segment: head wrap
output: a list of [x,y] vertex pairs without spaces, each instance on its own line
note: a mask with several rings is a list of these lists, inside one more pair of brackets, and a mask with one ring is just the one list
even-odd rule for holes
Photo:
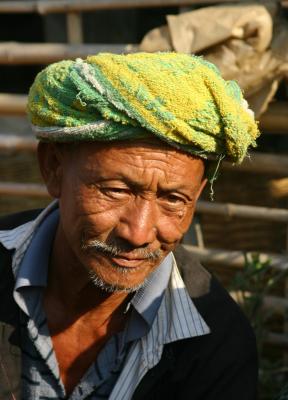
[[239,86],[234,81],[225,81],[215,66],[200,57],[176,53],[139,53],[124,55],[103,53],[95,56],[89,56],[86,60],[62,61],[51,65],[38,74],[30,90],[28,105],[28,113],[37,137],[43,141],[67,142],[72,141],[104,141],[142,138],[152,134],[178,148],[204,158],[226,158],[237,163],[242,161],[250,145],[255,147],[255,140],[260,133],[252,115],[248,112]]

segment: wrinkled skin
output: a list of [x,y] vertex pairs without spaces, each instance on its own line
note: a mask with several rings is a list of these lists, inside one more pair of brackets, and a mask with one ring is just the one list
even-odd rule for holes
[[[125,289],[139,285],[159,265],[161,261],[178,243],[190,225],[197,199],[205,183],[203,179],[204,167],[203,161],[174,149],[155,140],[150,142],[121,142],[112,144],[87,143],[76,146],[59,146],[45,144],[40,152],[44,160],[42,170],[49,191],[52,196],[59,199],[61,218],[56,240],[61,243],[67,262],[77,262],[87,270],[91,270],[106,283]],[[114,257],[100,252],[84,251],[81,247],[81,242],[88,243],[94,239],[120,247],[121,253]],[[160,256],[151,260],[144,257],[143,249],[156,253]]]
[[[147,142],[120,143],[108,144],[90,143],[74,145],[39,144],[38,154],[41,171],[51,196],[59,199],[60,220],[54,241],[49,264],[48,283],[43,300],[48,325],[66,394],[70,394],[87,369],[95,360],[100,350],[110,337],[123,329],[129,317],[124,311],[130,299],[128,291],[140,285],[170,251],[174,249],[188,228],[193,216],[196,201],[205,183],[203,179],[204,166],[203,161],[173,149],[156,140]],[[86,248],[94,240],[119,248],[117,255]],[[107,292],[95,285],[90,276],[91,272],[114,291]],[[147,259],[147,252],[155,256]]]

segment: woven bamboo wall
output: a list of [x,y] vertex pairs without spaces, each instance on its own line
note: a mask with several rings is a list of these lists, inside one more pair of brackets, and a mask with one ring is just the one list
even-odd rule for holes
[[[262,221],[249,218],[243,219],[201,214],[201,222],[205,247],[232,249],[236,249],[246,251],[258,251],[265,252],[282,253],[286,246],[286,235],[287,229],[286,224],[282,223]],[[270,176],[245,172],[223,171],[215,185],[215,200],[218,202],[229,202],[239,204],[245,204],[275,208],[287,208],[288,202],[288,193],[276,198],[271,189],[274,181],[279,179],[279,177],[271,174]],[[208,189],[203,196],[208,197]]]

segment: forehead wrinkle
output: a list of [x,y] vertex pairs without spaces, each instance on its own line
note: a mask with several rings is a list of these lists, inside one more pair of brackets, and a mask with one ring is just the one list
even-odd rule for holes
[[[140,151],[135,154],[128,154],[125,158],[125,164],[131,165],[131,173],[135,172],[140,173],[140,178],[149,178],[152,185],[159,180],[161,184],[162,183],[170,184],[171,180],[175,181],[181,178],[181,174],[174,171],[175,161],[177,164],[179,169],[180,164],[184,166],[183,171],[186,167],[186,160],[181,160],[178,156],[174,157],[174,154],[169,154],[169,152],[164,152],[159,150],[155,156],[155,152],[151,154],[145,149],[144,151]],[[160,159],[156,156],[160,153],[163,158],[164,159]],[[138,154],[140,152],[146,156],[144,157]]]
[[[187,167],[190,162],[194,164],[200,161],[189,155],[184,154],[184,159],[177,156],[179,154],[176,152],[171,154],[169,151],[165,151],[164,157],[163,161],[153,157],[149,159],[145,158],[140,166],[136,165],[132,161],[131,166],[135,169],[142,168],[142,177],[148,169],[149,172],[153,167],[153,174],[154,176],[158,170],[161,174],[161,182],[165,182],[168,186],[171,181],[180,183],[179,180],[187,176]],[[198,168],[195,169],[195,176],[200,172],[202,166],[199,164]],[[190,184],[191,183],[195,182],[194,176],[191,176]],[[187,187],[187,184],[181,185],[181,184],[177,187]],[[146,162],[148,162],[148,166],[145,166]],[[179,171],[184,171],[184,173],[179,173]],[[163,154],[163,152],[160,153]]]
[[[171,154],[167,151],[164,152],[160,151],[155,154],[155,152],[151,154],[147,150],[140,153],[145,154],[145,158],[140,154],[131,154],[125,155],[125,163],[130,165],[135,169],[143,169],[144,173],[147,169],[151,170],[152,168],[156,171],[157,170],[162,173],[167,177],[166,180],[168,183],[168,174],[174,174],[174,167],[176,164],[178,169],[182,167],[184,171],[187,167],[187,163],[189,159],[185,154],[185,159],[182,159],[175,154]],[[156,156],[160,154],[162,159]],[[175,173],[176,177],[180,174]]]
[[[146,168],[142,169],[141,167],[139,174],[133,174],[128,170],[123,173],[118,175],[119,179],[123,179],[125,183],[137,189],[146,190],[151,190],[155,192],[161,191],[162,192],[170,192],[176,190],[189,190],[193,189],[193,193],[198,187],[193,188],[193,180],[184,183],[182,179],[186,177],[173,172],[175,171],[164,171],[160,169],[161,174],[157,174],[157,170],[155,170],[160,168],[153,168],[153,170]],[[135,167],[134,170],[135,173]]]
[[[155,185],[157,180],[159,187],[163,190],[167,190],[179,187],[186,188],[196,182],[191,174],[191,180],[183,184],[182,180],[186,177],[191,165],[195,162],[199,161],[187,154],[183,153],[171,148],[141,147],[133,147],[128,146],[127,148],[112,147],[97,151],[93,151],[92,147],[86,147],[87,152],[85,151],[81,158],[84,162],[84,177],[86,169],[87,175],[94,174],[96,181],[98,176],[98,180],[121,179],[135,186],[148,186]],[[195,172],[196,176],[201,169],[196,168]]]

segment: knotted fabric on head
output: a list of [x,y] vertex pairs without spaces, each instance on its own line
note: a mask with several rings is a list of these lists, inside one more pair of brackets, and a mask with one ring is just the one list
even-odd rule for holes
[[30,90],[28,105],[28,113],[37,137],[43,141],[67,142],[72,141],[105,141],[144,138],[152,134],[178,148],[204,158],[214,158],[225,157],[233,162],[241,162],[245,155],[249,146],[255,146],[255,140],[259,134],[258,129],[253,117],[247,108],[240,89],[235,82],[223,80],[215,66],[199,57],[176,53],[141,53],[122,55],[104,53],[89,57],[85,60],[63,61],[51,65],[38,74]]

